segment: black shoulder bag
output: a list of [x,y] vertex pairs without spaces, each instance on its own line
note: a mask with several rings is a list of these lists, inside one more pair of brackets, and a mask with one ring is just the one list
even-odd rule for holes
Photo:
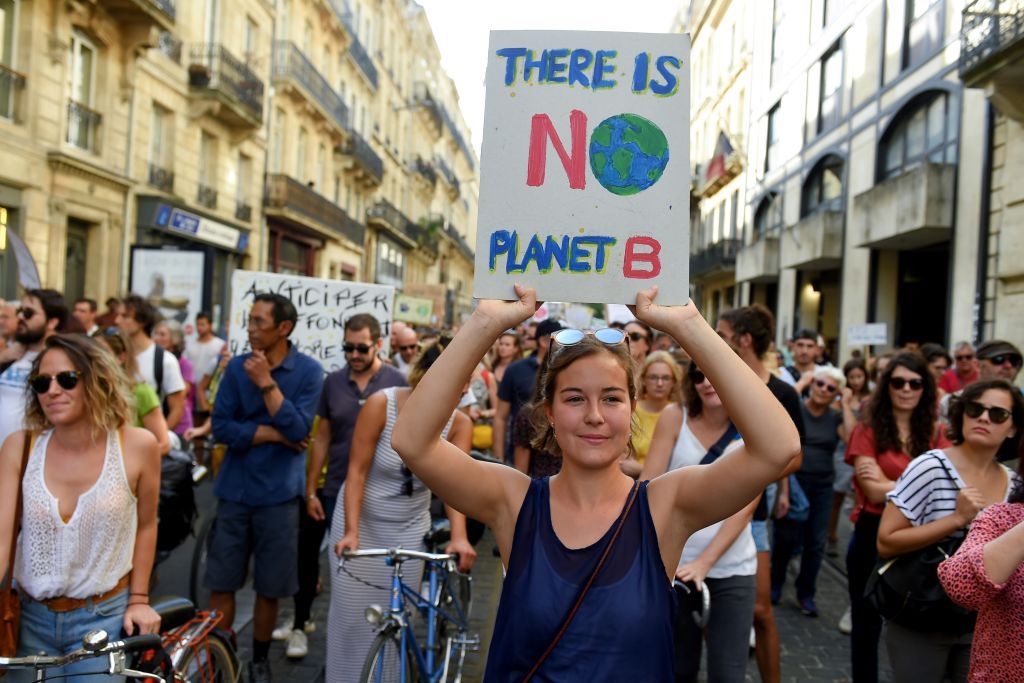
[[728,428],[724,434],[709,449],[699,463],[701,465],[711,464],[720,457],[731,442],[736,439],[738,435],[738,431],[734,424],[730,421]]

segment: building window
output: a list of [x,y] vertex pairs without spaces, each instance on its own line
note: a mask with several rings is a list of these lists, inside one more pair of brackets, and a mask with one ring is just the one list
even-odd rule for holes
[[881,181],[901,174],[910,168],[922,162],[953,164],[957,163],[956,150],[957,113],[953,98],[943,91],[929,91],[914,98],[897,113],[888,129],[883,135],[879,144],[879,164],[878,179]]
[[247,16],[245,24],[244,43],[244,53],[247,64],[256,56],[256,47],[258,43],[258,25],[252,17]]
[[803,184],[801,198],[801,218],[822,210],[840,210],[842,206],[842,181],[844,166],[842,158],[835,155],[827,155],[814,166]]
[[202,130],[200,142],[198,185],[198,203],[209,208],[215,208],[217,204],[217,183],[218,173],[217,142],[216,138]]
[[302,50],[305,56],[311,61],[313,40],[313,25],[308,19],[304,25],[302,44]]
[[206,6],[205,23],[205,42],[212,45],[218,43],[218,33],[217,29],[218,23],[218,0],[207,0]]
[[237,219],[248,222],[252,219],[252,208],[250,200],[251,187],[252,183],[253,166],[251,157],[240,153],[238,157],[237,166],[236,205],[236,210],[235,214]]
[[776,75],[784,57],[786,37],[784,31],[787,5],[790,0],[774,0],[773,7],[773,15],[771,41],[770,84],[774,84]]
[[771,191],[759,203],[754,215],[754,231],[753,242],[767,236],[777,236],[781,230],[783,223],[782,193]]
[[404,283],[404,270],[405,260],[403,251],[399,249],[387,240],[381,239],[378,246],[377,273],[377,283],[401,287]]
[[826,27],[832,24],[842,10],[842,6],[838,0],[823,0],[822,19],[822,26]]
[[171,111],[155,103],[153,107],[152,127],[150,139],[149,162],[149,180],[150,184],[166,192],[173,192],[172,154],[173,146],[173,120]]
[[317,191],[326,196],[326,158],[327,156],[326,147],[322,142],[318,147],[316,163],[315,186]]
[[941,47],[943,33],[942,29],[943,9],[944,2],[940,0],[906,0],[905,13],[905,25],[902,58],[902,68],[905,69],[920,63]]
[[767,130],[766,145],[765,164],[764,168],[765,172],[777,167],[780,161],[781,145],[781,101],[769,111],[767,119]]
[[272,172],[277,173],[283,172],[282,161],[286,123],[286,115],[283,109],[277,108],[275,111],[272,136],[270,166]]
[[0,0],[0,117],[8,119],[15,119],[15,97],[17,89],[24,85],[24,76],[14,71],[16,48],[15,50],[17,16],[18,4],[13,0]]
[[101,118],[94,106],[96,70],[96,47],[76,30],[72,34],[68,49],[69,103],[68,142],[85,150],[95,151],[96,135]]
[[739,233],[738,230],[739,190],[734,190],[731,198],[730,209],[730,221],[729,226],[728,239],[735,239]]
[[277,254],[277,263],[276,272],[291,275],[311,275],[310,268],[311,255],[312,249],[308,245],[282,237],[279,242]]
[[817,133],[821,133],[835,126],[841,118],[842,101],[843,54],[840,42],[836,42],[824,55],[820,63],[820,78],[819,97],[817,117]]
[[307,132],[304,127],[300,127],[298,133],[298,140],[296,150],[296,157],[295,178],[303,182],[307,180],[306,162]]

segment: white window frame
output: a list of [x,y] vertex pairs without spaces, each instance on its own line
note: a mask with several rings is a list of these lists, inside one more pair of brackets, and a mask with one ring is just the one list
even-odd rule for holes
[[[95,44],[81,33],[76,30],[72,32],[68,47],[69,53],[68,76],[68,101],[80,104],[95,111],[96,76],[99,52]],[[81,57],[83,47],[91,51],[93,55],[89,77],[89,91],[86,96],[88,101],[84,102],[73,98],[81,86],[81,75],[80,71]],[[96,148],[95,131],[91,129],[87,129],[86,144],[83,148],[75,142],[79,137],[79,121],[69,116],[66,141],[73,146],[93,152]]]

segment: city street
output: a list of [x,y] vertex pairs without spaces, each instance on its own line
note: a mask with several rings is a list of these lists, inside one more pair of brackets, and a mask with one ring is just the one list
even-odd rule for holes
[[[790,683],[827,683],[849,681],[849,638],[838,631],[837,624],[847,606],[847,592],[842,557],[827,558],[819,577],[817,603],[820,610],[820,618],[805,617],[799,611],[792,588],[793,569],[782,600],[775,610],[781,640],[783,681]],[[481,682],[502,580],[500,561],[490,552],[494,544],[489,531],[478,545],[478,560],[474,572],[473,630],[481,636],[481,651],[468,654],[463,678],[468,683]],[[324,578],[324,591],[314,603],[313,614],[318,627],[309,637],[309,654],[304,660],[292,661],[285,658],[284,643],[275,643],[270,653],[275,680],[301,683],[322,681],[326,646],[326,621],[330,590],[329,576],[333,574],[334,563],[326,552],[321,557],[321,573]],[[159,567],[160,578],[153,594],[187,594],[190,567],[194,542],[190,539]],[[247,588],[238,595],[238,639],[241,661],[247,661],[251,644],[251,617],[254,594]],[[210,514],[214,507],[211,483],[204,483],[197,490],[202,515]],[[747,681],[760,681],[752,653],[748,665]],[[840,547],[844,547],[851,525],[843,518]],[[889,681],[883,644],[881,655],[883,663],[881,681]],[[291,609],[290,601],[281,601],[282,613]],[[363,654],[352,654],[361,660]]]

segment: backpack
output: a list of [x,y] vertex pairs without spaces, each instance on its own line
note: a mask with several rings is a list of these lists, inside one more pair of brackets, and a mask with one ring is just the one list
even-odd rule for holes
[[161,459],[160,496],[158,510],[158,525],[157,548],[158,552],[168,552],[179,546],[192,532],[197,510],[195,501],[192,457],[184,451],[173,449]]
[[169,405],[166,397],[163,392],[164,365],[163,364],[165,350],[159,345],[154,342],[154,364],[153,371],[157,394],[161,401],[161,408],[165,419],[169,414]]

